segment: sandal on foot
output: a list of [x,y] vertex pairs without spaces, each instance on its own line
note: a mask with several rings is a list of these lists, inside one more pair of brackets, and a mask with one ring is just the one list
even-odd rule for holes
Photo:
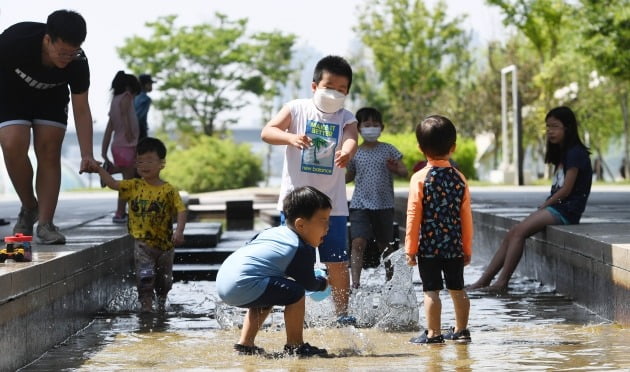
[[251,346],[248,346],[240,344],[234,344],[234,350],[240,355],[261,355],[265,353],[264,349],[256,346],[255,345]]

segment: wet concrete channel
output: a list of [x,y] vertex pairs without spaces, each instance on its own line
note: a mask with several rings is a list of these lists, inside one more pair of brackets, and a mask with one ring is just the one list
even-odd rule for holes
[[[140,317],[132,307],[135,292],[121,288],[118,293],[122,305],[111,301],[98,313],[92,312],[92,320],[86,328],[48,351],[39,359],[21,370],[176,370],[309,370],[314,369],[375,370],[387,367],[404,370],[419,368],[429,370],[481,370],[584,369],[615,370],[630,368],[630,358],[626,350],[630,332],[626,325],[605,318],[576,303],[571,297],[559,294],[555,287],[533,279],[534,275],[520,275],[507,295],[489,295],[485,293],[471,293],[471,328],[474,343],[466,345],[445,345],[434,348],[421,348],[406,341],[418,331],[393,332],[372,328],[338,328],[313,326],[305,331],[311,343],[328,348],[337,358],[310,360],[285,359],[273,360],[235,356],[229,349],[238,337],[238,328],[222,329],[216,319],[217,314],[214,282],[206,280],[177,283],[170,296],[166,314]],[[630,190],[612,192],[607,190],[592,196],[603,211],[589,214],[585,224],[600,224],[603,235],[620,235],[619,245],[628,243],[630,213],[622,211],[630,200]],[[497,203],[496,191],[473,194],[473,200],[480,211],[494,208],[494,213],[502,217],[518,218],[530,212],[546,193],[538,189],[528,192],[516,191],[502,190],[506,204]],[[86,204],[84,200],[70,198],[59,203],[69,220],[76,221],[92,207],[95,213],[113,209],[114,199],[103,198]],[[280,313],[275,315],[258,342],[266,348],[277,351],[282,349],[283,335]],[[480,254],[466,273],[466,282],[471,282],[480,274],[486,254]],[[452,322],[452,310],[449,299],[444,296],[444,328]],[[13,201],[1,201],[3,215],[16,206]],[[417,299],[422,299],[419,281],[415,272],[414,288]],[[524,266],[532,266],[526,262],[536,260],[534,256],[524,259]],[[476,253],[485,251],[476,240]],[[420,325],[424,318],[420,305]],[[97,236],[107,230],[99,227]],[[313,311],[321,311],[320,307],[313,306]],[[380,285],[378,275],[374,285]]]

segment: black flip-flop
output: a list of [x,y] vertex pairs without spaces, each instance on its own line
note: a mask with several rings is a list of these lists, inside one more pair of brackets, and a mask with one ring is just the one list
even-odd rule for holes
[[7,225],[11,223],[7,220],[3,218],[0,218],[0,226],[5,225]]

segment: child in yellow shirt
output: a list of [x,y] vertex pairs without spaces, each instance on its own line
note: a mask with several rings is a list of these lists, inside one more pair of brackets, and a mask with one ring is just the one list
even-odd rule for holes
[[[168,292],[172,287],[173,278],[174,246],[183,243],[184,239],[183,233],[186,221],[186,208],[177,190],[170,184],[160,179],[160,172],[165,167],[166,147],[159,139],[148,137],[140,141],[136,149],[136,167],[140,178],[117,181],[94,160],[90,166],[91,170],[98,173],[105,184],[112,189],[119,191],[119,197],[128,201],[128,224],[129,233],[134,239],[134,263],[137,282],[138,296],[142,312],[151,312],[153,307],[153,295],[157,295],[159,311],[164,311]],[[177,218],[177,227],[173,232],[172,221],[175,214]]]

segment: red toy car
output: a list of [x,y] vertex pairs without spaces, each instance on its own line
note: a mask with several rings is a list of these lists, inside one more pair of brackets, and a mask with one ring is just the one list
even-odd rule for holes
[[12,236],[8,236],[4,238],[5,243],[5,247],[0,250],[0,263],[4,263],[8,259],[12,259],[17,262],[28,262],[32,261],[32,252],[31,248],[32,236],[22,234],[22,233],[18,233]]

